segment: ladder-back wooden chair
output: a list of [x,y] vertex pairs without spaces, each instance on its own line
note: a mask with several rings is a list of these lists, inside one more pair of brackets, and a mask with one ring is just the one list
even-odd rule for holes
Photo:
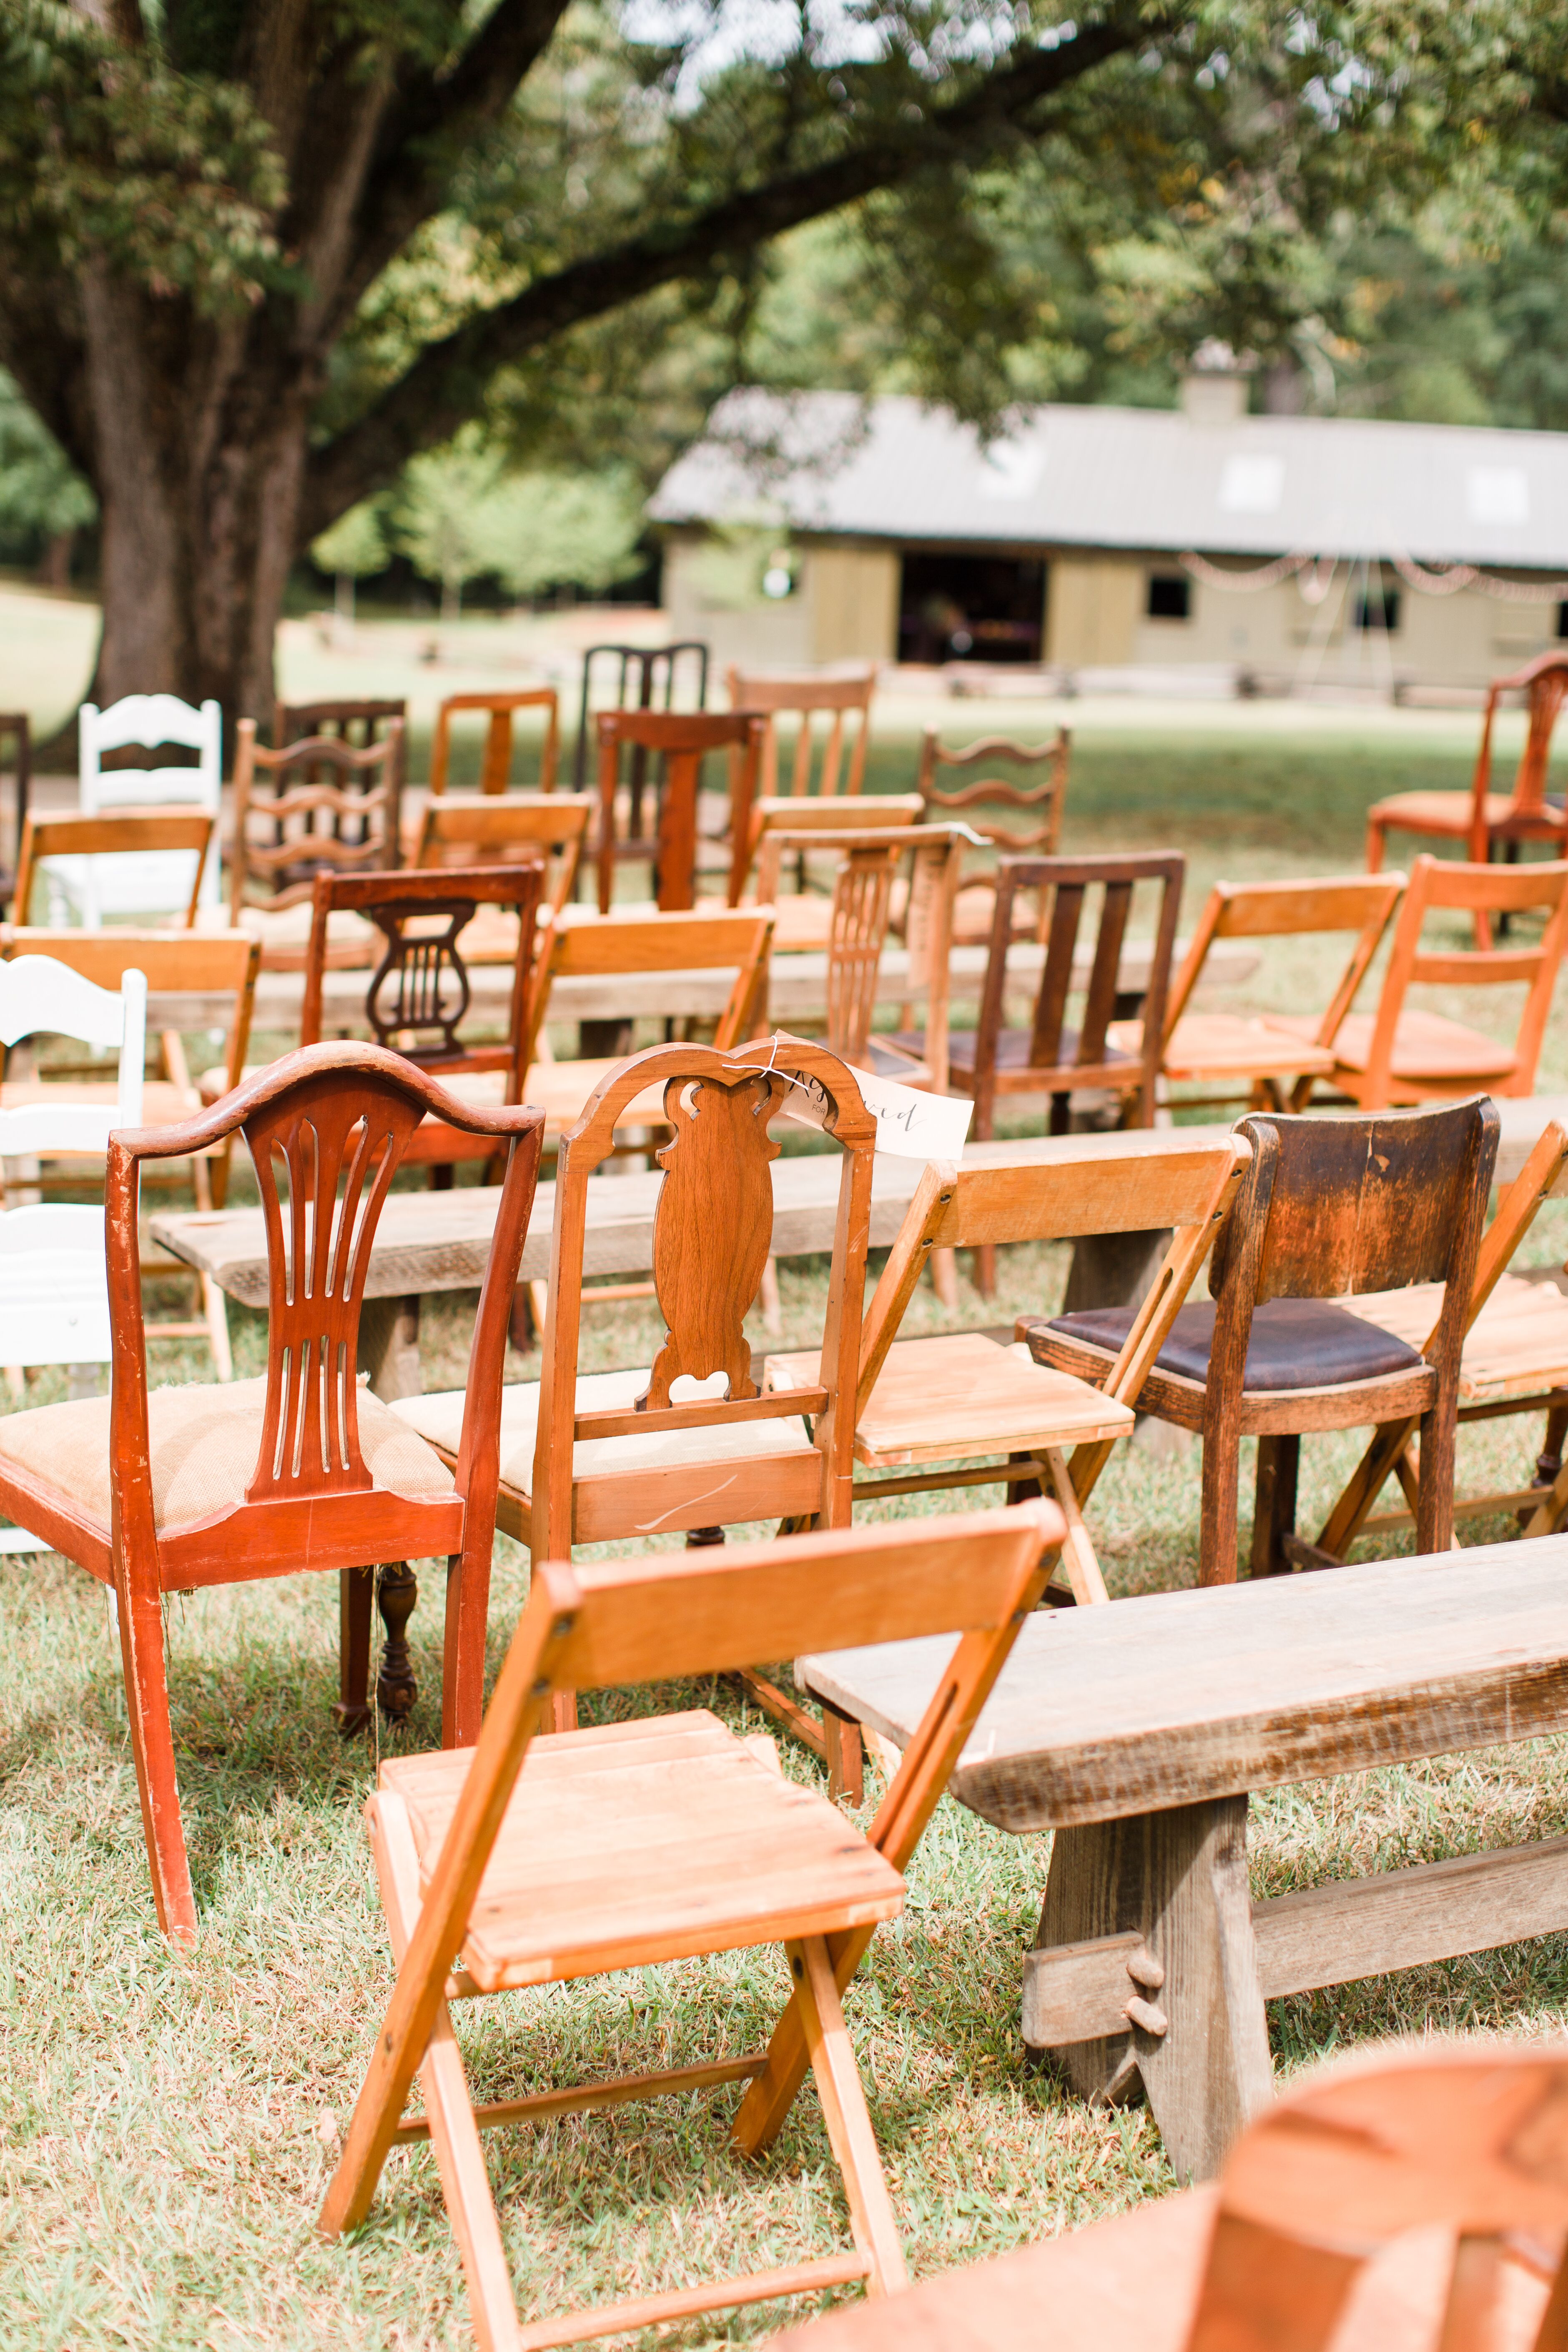
[[[183,1121],[240,1084],[245,1069],[260,956],[259,942],[236,932],[134,932],[118,927],[100,932],[12,928],[0,931],[0,954],[8,960],[47,955],[102,989],[117,989],[133,971],[143,976],[160,1058],[157,1073],[143,1083],[141,1108],[134,1118],[117,1116],[112,1124],[158,1127]],[[225,1295],[208,1274],[197,1275],[202,1304],[201,1319],[148,1322],[147,1336],[161,1341],[204,1339],[209,1344],[219,1381],[230,1380],[233,1369]],[[191,1181],[198,1212],[210,1213],[225,1206],[233,1146],[232,1134],[184,1163],[143,1172],[143,1192],[158,1181]],[[0,1107],[69,1095],[76,1100],[114,1102],[117,1089],[107,1083],[58,1083],[46,1077],[0,1083]],[[198,1082],[193,1079],[185,1043],[190,1034],[222,1033],[223,1056]],[[172,1262],[151,1269],[162,1278],[175,1268]]]
[[404,698],[360,699],[331,698],[291,705],[279,700],[275,707],[273,735],[276,747],[321,737],[331,738],[355,750],[365,751],[388,739],[394,721],[404,729],[406,742],[407,706]]
[[1218,2182],[1158,2200],[1002,2257],[925,2281],[892,2303],[868,2303],[770,2339],[769,2352],[1039,2352],[1042,2312],[1057,2344],[1114,2352],[1327,2352],[1339,2344],[1397,2352],[1561,2352],[1568,2331],[1568,2049],[1559,2041],[1520,2050],[1491,2041],[1366,2053],[1293,2084],[1239,2139]]
[[27,919],[38,878],[46,882],[51,923],[67,924],[72,915],[80,917],[79,929],[101,929],[101,904],[90,878],[92,866],[100,857],[110,857],[122,880],[128,865],[144,857],[157,875],[167,876],[174,862],[179,866],[182,889],[188,886],[183,918],[187,928],[195,924],[201,899],[203,877],[215,849],[216,819],[199,809],[124,808],[107,815],[27,816],[24,823],[13,908],[19,922]]
[[[300,1045],[313,1045],[321,1038],[323,978],[331,916],[349,909],[374,924],[381,936],[382,955],[365,992],[363,1017],[378,1044],[403,1055],[440,1080],[474,1109],[522,1102],[529,1049],[529,1005],[533,975],[534,933],[544,868],[537,859],[499,867],[465,867],[458,876],[425,872],[317,877],[301,1010]],[[507,1033],[502,1039],[464,1034],[472,995],[462,951],[463,936],[480,908],[505,909],[514,931],[513,982]],[[426,1117],[403,1149],[403,1164],[430,1166],[433,1183],[449,1185],[457,1162],[497,1156],[492,1137]]]
[[[1162,1072],[1170,1084],[1204,1087],[1211,1091],[1182,1098],[1187,1107],[1242,1101],[1259,1108],[1298,1108],[1311,1091],[1299,1081],[1331,1076],[1335,1058],[1330,1040],[1348,1013],[1407,882],[1398,872],[1315,880],[1214,885],[1170,992],[1162,1052]],[[1300,1018],[1292,1030],[1282,1030],[1272,1015],[1190,1010],[1212,946],[1217,940],[1279,938],[1356,932],[1348,963],[1311,1034]],[[1131,1044],[1136,1032],[1119,1024],[1112,1034],[1119,1043]]]
[[[370,1045],[328,1045],[289,1055],[214,1108],[177,1127],[117,1130],[108,1144],[105,1211],[113,1352],[110,1395],[0,1417],[0,1507],[115,1593],[131,1738],[159,1925],[177,1942],[195,1938],[196,1913],[181,1821],[164,1659],[164,1596],[176,1591],[313,1570],[340,1572],[342,1637],[340,1722],[346,1730],[365,1724],[374,1565],[445,1555],[448,1560],[442,1736],[458,1746],[477,1737],[482,1707],[486,1609],[493,1540],[500,1394],[508,1319],[537,1175],[542,1119],[527,1107],[473,1109],[401,1056]],[[462,1428],[452,1469],[355,1379],[358,1330],[376,1223],[398,1166],[426,1114],[486,1137],[509,1157],[470,1355]],[[250,1381],[148,1388],[136,1197],[144,1165],[206,1150],[237,1130],[246,1136],[260,1191],[270,1271],[267,1375]]]
[[[778,725],[781,717],[792,717],[796,721],[793,761],[786,790],[791,798],[862,794],[877,672],[873,665],[826,671],[780,673],[746,671],[733,666],[725,674],[731,710],[764,713],[766,722],[761,793],[771,797],[780,793]],[[846,721],[852,723],[846,760]],[[825,734],[816,727],[819,718],[826,721]]]
[[[1139,1408],[1204,1436],[1200,1581],[1225,1584],[1236,1580],[1239,1438],[1259,1438],[1250,1571],[1254,1576],[1335,1564],[1294,1532],[1301,1433],[1418,1419],[1422,1465],[1416,1549],[1425,1555],[1447,1550],[1452,1538],[1456,1430],[1460,1362],[1500,1129],[1495,1106],[1482,1098],[1420,1111],[1302,1118],[1253,1113],[1237,1124],[1254,1151],[1247,1176],[1216,1242],[1209,1282],[1215,1303],[1184,1307],[1147,1375]],[[1018,1323],[1037,1361],[1100,1382],[1121,1357],[1133,1317],[1130,1310],[1110,1307]],[[1423,1351],[1349,1311],[1347,1297],[1442,1283],[1443,1310]]]
[[[1458,863],[1417,856],[1394,928],[1390,956],[1375,1013],[1361,1014],[1347,1009],[1324,1041],[1333,1048],[1334,1066],[1324,1085],[1367,1110],[1393,1104],[1452,1099],[1480,1088],[1500,1097],[1531,1095],[1552,996],[1568,936],[1568,860],[1507,868]],[[1412,985],[1521,987],[1526,992],[1512,1045],[1440,1013],[1405,1003]],[[1492,915],[1544,913],[1545,926],[1534,947],[1422,948],[1423,928],[1433,910],[1469,912],[1480,931]],[[1277,1024],[1289,1030],[1307,1027],[1292,1015]]]
[[[1417,791],[1393,795],[1374,803],[1368,811],[1367,866],[1373,873],[1381,868],[1390,832],[1446,838],[1464,845],[1464,856],[1473,864],[1486,864],[1499,844],[1513,856],[1524,840],[1547,840],[1563,848],[1568,820],[1563,800],[1549,800],[1546,788],[1553,732],[1568,688],[1568,651],[1554,649],[1536,657],[1520,670],[1492,682],[1488,691],[1480,745],[1470,791]],[[1528,715],[1526,740],[1510,794],[1496,793],[1490,789],[1494,723],[1503,696],[1523,693]]]
[[516,715],[522,710],[543,710],[544,723],[535,789],[546,794],[555,791],[559,761],[559,698],[553,687],[514,691],[458,694],[444,698],[438,705],[431,747],[428,790],[433,800],[447,793],[451,758],[452,719],[461,714],[484,714],[487,722],[481,751],[478,792],[484,796],[506,794],[511,781]]
[[[784,889],[784,863],[767,850],[768,835],[780,831],[795,836],[911,826],[919,822],[922,806],[918,795],[865,794],[802,800],[774,796],[753,803],[746,859],[731,872],[731,904],[742,903],[749,875],[751,898],[774,904],[777,919],[775,944],[779,950],[820,950],[826,942],[830,890],[812,886],[811,859],[820,852],[816,839],[807,839],[794,854],[795,890]],[[894,907],[901,910],[908,893],[896,887]]]
[[237,928],[247,905],[273,914],[310,899],[317,873],[343,873],[395,867],[399,854],[399,816],[405,752],[403,721],[394,718],[382,739],[361,751],[327,735],[299,740],[270,751],[257,744],[255,721],[239,721],[234,786],[234,830],[231,845],[231,919]]
[[[874,2297],[907,2285],[903,2252],[840,2002],[880,1922],[901,1909],[904,1873],[1045,1576],[1043,1550],[1061,1538],[1059,1515],[1040,1504],[1014,1511],[794,1537],[723,1551],[580,1565],[541,1560],[474,1753],[387,1760],[368,1817],[397,1979],[317,2228],[331,2238],[364,2221],[393,2146],[430,2139],[465,2269],[475,2333],[489,2352],[590,2338],[861,2279]],[[809,2067],[847,2197],[854,2251],[748,2275],[716,2278],[520,2327],[479,2130],[731,2082],[746,2084],[731,2134],[747,2156],[764,2153],[784,2123]],[[766,2052],[475,2108],[449,2004],[523,1984],[567,1983],[626,1969],[773,1943],[785,1948],[790,1999]],[[667,1681],[742,1669],[809,1649],[957,1633],[950,1667],[865,1838],[817,1793],[783,1779],[768,1742],[736,1738],[708,1710],[654,1716],[533,1744],[552,1700],[581,1688]],[[405,2118],[405,2101],[418,2074],[424,2111]]]
[[[616,864],[631,861],[648,865],[653,900],[663,912],[689,909],[695,902],[700,848],[699,798],[704,762],[714,753],[727,755],[728,815],[720,837],[731,841],[731,874],[747,842],[763,739],[763,721],[754,713],[655,712],[602,711],[595,721],[599,753],[599,823],[596,849],[600,913],[610,912]],[[622,754],[629,749],[635,756],[658,753],[657,822],[652,839],[635,832],[620,837],[617,827]]]
[[[927,727],[922,733],[917,786],[927,822],[963,821],[995,852],[1053,857],[1057,855],[1068,782],[1071,737],[1062,727],[1051,740],[1030,745],[992,736],[959,749],[943,748],[938,728]],[[994,875],[972,870],[962,887],[955,909],[954,937],[962,945],[982,944],[989,940],[994,908]],[[1017,938],[1043,937],[1039,920],[1044,908],[1024,898],[1014,905]],[[946,782],[945,771],[956,772],[958,782]]]
[[572,899],[587,829],[595,806],[593,795],[553,792],[547,793],[510,793],[503,797],[449,794],[426,803],[411,863],[417,868],[460,868],[474,865],[494,866],[511,863],[535,850],[546,859],[547,876],[543,904],[555,915]]
[[[541,1561],[569,1557],[573,1545],[684,1530],[692,1541],[720,1541],[724,1527],[769,1519],[847,1526],[852,1501],[855,1389],[868,1240],[875,1127],[850,1071],[822,1046],[780,1034],[726,1054],[703,1045],[656,1046],[624,1062],[597,1087],[578,1123],[561,1139],[541,1381],[509,1386],[503,1398],[500,1523]],[[759,1392],[742,1323],[759,1294],[773,1231],[772,1124],[800,1089],[842,1151],[839,1202],[816,1383],[789,1397]],[[674,1137],[657,1155],[664,1173],[653,1228],[654,1286],[668,1333],[651,1369],[579,1373],[587,1182],[614,1150],[619,1126],[664,1122]],[[453,1391],[399,1400],[394,1410],[444,1456],[455,1455],[464,1397]],[[706,1393],[674,1400],[673,1383],[708,1383]],[[759,1685],[758,1700],[778,1711],[779,1693]],[[563,1699],[557,1727],[569,1728],[575,1714]],[[792,1728],[810,1721],[786,1701]]]
[[[1251,1155],[1241,1136],[1187,1141],[1170,1134],[1134,1155],[1091,1137],[1072,1138],[1050,1163],[1027,1159],[966,1168],[934,1161],[925,1170],[868,1308],[861,1336],[854,1447],[856,1462],[877,1475],[857,1481],[858,1501],[994,1484],[1049,1486],[1070,1528],[1063,1557],[1075,1598],[1085,1605],[1109,1597],[1082,1512],[1117,1440],[1130,1433],[1146,1378],[1234,1201]],[[898,1334],[925,1265],[939,1249],[978,1248],[1173,1227],[1172,1242],[1106,1378],[1095,1381],[1034,1362],[1025,1344],[1004,1345],[980,1332],[900,1341]],[[807,1387],[815,1378],[814,1356],[781,1353],[766,1360],[764,1385],[781,1392]]]

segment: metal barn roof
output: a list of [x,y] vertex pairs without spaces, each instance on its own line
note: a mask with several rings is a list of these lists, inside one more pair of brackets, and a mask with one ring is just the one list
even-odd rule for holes
[[1298,416],[1247,415],[1209,425],[1179,411],[1061,404],[1037,406],[988,450],[970,426],[910,397],[886,397],[862,406],[854,395],[821,392],[784,396],[742,389],[718,404],[707,436],[674,465],[648,505],[651,519],[667,523],[735,521],[749,513],[782,513],[797,530],[899,541],[1086,546],[1258,556],[1294,551],[1345,557],[1378,555],[1531,569],[1568,567],[1568,434]]

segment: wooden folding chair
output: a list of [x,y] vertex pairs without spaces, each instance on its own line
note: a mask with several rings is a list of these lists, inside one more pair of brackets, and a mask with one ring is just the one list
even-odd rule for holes
[[540,752],[537,790],[546,794],[554,792],[559,765],[559,725],[558,695],[552,687],[513,691],[459,694],[443,698],[437,708],[430,756],[428,790],[433,800],[446,794],[450,765],[452,719],[457,714],[483,713],[487,721],[481,756],[479,793],[486,796],[505,794],[509,790],[514,749],[514,721],[519,710],[542,709],[545,712],[544,732]]
[[[1407,877],[1399,872],[1300,881],[1214,885],[1170,993],[1161,1057],[1162,1073],[1169,1083],[1218,1090],[1182,1097],[1183,1108],[1245,1101],[1258,1108],[1300,1108],[1312,1089],[1300,1081],[1332,1076],[1335,1055],[1330,1042],[1348,1012],[1403,892]],[[1286,1030],[1270,1015],[1190,1011],[1212,945],[1219,940],[1296,937],[1352,931],[1358,934],[1348,963],[1312,1034],[1300,1020]],[[1112,1041],[1129,1047],[1142,1034],[1136,1024],[1112,1024]]]
[[[794,1537],[725,1551],[580,1565],[541,1559],[475,1751],[387,1761],[367,1816],[398,1977],[317,2228],[332,2239],[364,2221],[394,2145],[430,2139],[467,2275],[474,2328],[484,2352],[525,2352],[862,2279],[874,2297],[900,2292],[908,2274],[840,2001],[881,1920],[898,1916],[909,1862],[1046,1574],[1041,1553],[1062,1538],[1059,1514],[1038,1504],[1018,1510]],[[773,2145],[810,2066],[848,2202],[855,2252],[748,2275],[710,2280],[520,2326],[479,2131],[734,2081],[748,2084],[731,2131],[748,2156]],[[784,1945],[792,1994],[766,2053],[475,2107],[450,2016],[453,2000],[769,1943]],[[562,1693],[738,1670],[818,1645],[856,1645],[950,1631],[961,1635],[936,1696],[865,1839],[824,1799],[783,1779],[764,1743],[738,1738],[704,1709],[533,1740]],[[403,2115],[416,2073],[426,2095],[423,2113]]]
[[[1252,1154],[1243,1137],[1186,1141],[1171,1134],[1134,1156],[1089,1137],[1071,1139],[1050,1163],[1027,1159],[966,1169],[936,1162],[927,1167],[882,1272],[862,1328],[854,1440],[855,1461],[879,1475],[856,1482],[856,1501],[983,1485],[1049,1485],[1070,1529],[1063,1555],[1075,1599],[1085,1605],[1109,1598],[1082,1511],[1117,1440],[1130,1433],[1145,1381],[1241,1183]],[[977,1332],[898,1342],[898,1333],[925,1264],[935,1251],[1155,1229],[1174,1227],[1169,1249],[1103,1383],[1034,1363],[1024,1343],[1006,1347]],[[814,1378],[816,1359],[793,1353],[768,1357],[763,1384],[781,1394],[806,1389]]]
[[[31,954],[46,954],[105,990],[120,988],[128,971],[140,970],[147,982],[152,1025],[159,1043],[161,1072],[144,1083],[140,1125],[155,1128],[182,1122],[240,1084],[245,1066],[260,956],[259,943],[240,933],[22,929],[8,927],[0,932],[0,952],[6,960]],[[206,1339],[220,1381],[233,1378],[226,1297],[209,1275],[201,1274],[202,1319],[148,1322],[147,1337],[162,1340]],[[208,1213],[225,1206],[233,1148],[232,1133],[189,1161],[197,1210]],[[73,1100],[112,1100],[116,1089],[106,1082],[60,1084],[46,1078],[0,1084],[0,1108],[54,1098],[66,1091]],[[191,1032],[224,1030],[224,1059],[197,1084],[192,1077],[184,1043]],[[162,1172],[143,1171],[143,1186],[159,1181]]]
[[195,866],[184,924],[189,929],[195,921],[206,861],[211,853],[216,820],[201,810],[123,807],[109,816],[72,814],[39,818],[29,813],[23,824],[14,902],[16,915],[24,925],[29,913],[34,886],[41,868],[47,877],[48,860],[69,860],[76,864],[102,855],[118,858],[137,855],[166,857],[170,852],[195,853]]
[[[621,1064],[595,1088],[581,1118],[561,1140],[541,1381],[505,1390],[499,1523],[542,1560],[569,1557],[572,1546],[685,1530],[692,1542],[719,1542],[724,1527],[768,1519],[847,1525],[853,1493],[853,1393],[857,1381],[876,1126],[850,1071],[823,1046],[778,1034],[727,1054],[699,1045],[655,1047]],[[842,1154],[839,1201],[816,1378],[792,1395],[759,1393],[742,1320],[757,1297],[773,1232],[771,1120],[788,1112],[797,1088],[814,1104]],[[674,1139],[657,1154],[664,1174],[654,1222],[654,1288],[668,1329],[652,1368],[582,1375],[578,1370],[588,1181],[616,1148],[617,1128],[664,1122]],[[456,1391],[400,1399],[393,1409],[446,1458],[455,1458],[464,1396]],[[770,1685],[754,1694],[823,1754],[826,1736]],[[673,1402],[672,1381],[714,1382],[706,1395]]]
[[[877,672],[873,665],[835,670],[790,673],[747,672],[731,666],[725,677],[732,711],[764,713],[767,723],[760,792],[770,797],[779,793],[778,719],[793,715],[797,722],[788,793],[798,800],[815,793],[825,798],[862,793]],[[854,713],[858,715],[845,764],[846,720]],[[816,735],[815,721],[820,715],[828,720],[825,740]],[[820,744],[821,759],[814,779],[815,756]]]
[[[1053,740],[1032,745],[990,737],[956,750],[942,746],[939,728],[927,727],[922,734],[917,784],[926,822],[941,823],[961,818],[996,853],[1056,856],[1068,783],[1071,738],[1068,730],[1059,727]],[[972,869],[959,890],[954,915],[954,938],[962,944],[984,944],[990,938],[994,911],[995,876]],[[1026,898],[1014,902],[1015,938],[1044,937],[1039,917],[1046,910]],[[949,786],[939,779],[940,770],[952,770],[973,780]],[[1001,766],[1003,774],[973,773]],[[1016,781],[1033,774],[1033,782]],[[896,906],[895,925],[902,919]]]
[[[416,868],[458,868],[475,865],[497,866],[515,862],[518,853],[536,849],[546,858],[547,878],[543,905],[558,915],[573,897],[588,824],[595,804],[592,795],[552,792],[548,793],[509,793],[502,797],[452,793],[426,803],[411,862]],[[470,952],[468,961],[483,960]]]
[[1495,2042],[1367,2053],[1295,2084],[1239,2139],[1218,2183],[1143,2202],[1127,2212],[921,2284],[890,2306],[868,2303],[769,2340],[769,2352],[1038,2352],[1046,2312],[1054,2343],[1111,2352],[1323,2352],[1343,2343],[1396,2352],[1560,2352],[1568,2338],[1568,2046],[1510,2048]]
[[[119,1129],[108,1142],[105,1223],[113,1349],[111,1394],[0,1417],[0,1508],[115,1592],[133,1755],[159,1923],[173,1939],[191,1941],[197,1920],[181,1822],[164,1661],[164,1600],[169,1593],[310,1570],[341,1572],[342,1727],[365,1725],[374,1566],[446,1555],[448,1564],[443,1698],[444,1736],[455,1745],[476,1737],[480,1717],[506,1328],[536,1181],[542,1119],[528,1107],[472,1110],[401,1056],[374,1046],[323,1045],[288,1055],[212,1109],[173,1128]],[[409,1140],[426,1114],[481,1132],[509,1155],[486,1278],[476,1317],[456,1475],[356,1380],[360,1314],[379,1213]],[[270,1270],[267,1375],[252,1381],[149,1389],[142,1309],[137,1197],[143,1165],[205,1150],[238,1130],[247,1138],[260,1190]]]
[[[1247,1176],[1216,1244],[1210,1282],[1215,1304],[1184,1307],[1148,1370],[1141,1408],[1204,1436],[1200,1581],[1226,1584],[1236,1579],[1239,1437],[1253,1433],[1259,1438],[1251,1562],[1254,1576],[1339,1564],[1294,1532],[1301,1433],[1419,1419],[1423,1464],[1416,1543],[1422,1554],[1447,1550],[1452,1538],[1455,1442],[1460,1358],[1497,1147],[1499,1115],[1489,1099],[1419,1110],[1333,1118],[1251,1114],[1237,1124],[1254,1150]],[[1113,1307],[1018,1322],[1037,1361],[1094,1381],[1104,1378],[1128,1338],[1129,1311]],[[1428,1348],[1421,1352],[1347,1310],[1348,1297],[1442,1283],[1443,1308]]]
[[[1414,860],[1375,1013],[1358,1014],[1347,1009],[1321,1040],[1332,1047],[1335,1066],[1326,1085],[1366,1110],[1394,1104],[1451,1100],[1480,1088],[1495,1097],[1525,1097],[1531,1093],[1558,972],[1568,940],[1568,861],[1505,867],[1458,864],[1422,855]],[[1519,986],[1527,992],[1512,1045],[1440,1013],[1405,1004],[1409,988],[1420,983],[1453,986]],[[1468,911],[1480,930],[1492,917],[1543,910],[1546,925],[1535,947],[1422,950],[1422,929],[1432,909]],[[1291,1016],[1270,1024],[1300,1032],[1309,1024]]]
[[[363,1016],[377,1042],[434,1075],[472,1108],[521,1103],[530,1047],[529,1008],[533,978],[535,922],[543,878],[543,864],[534,858],[501,866],[466,866],[459,874],[409,872],[316,876],[299,1044],[311,1045],[321,1037],[322,990],[329,931],[333,916],[346,910],[373,922],[381,935],[383,955],[367,988]],[[470,1005],[470,990],[461,950],[462,937],[480,908],[506,910],[513,932],[513,983],[507,1033],[503,1039],[460,1034]],[[497,1156],[493,1139],[427,1116],[404,1149],[404,1163],[430,1166],[433,1184],[449,1186],[457,1162]]]

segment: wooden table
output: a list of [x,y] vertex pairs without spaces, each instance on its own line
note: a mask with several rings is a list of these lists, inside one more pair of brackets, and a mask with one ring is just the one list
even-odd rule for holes
[[[1087,2095],[1116,2094],[1140,2074],[1177,2174],[1203,2179],[1216,2170],[1235,2133],[1272,2092],[1265,2000],[1568,1928],[1568,1839],[1561,1838],[1251,1902],[1245,1853],[1248,1791],[1568,1731],[1568,1536],[1424,1558],[1037,1613],[1030,1618],[952,1780],[952,1794],[987,1821],[1016,1833],[1056,1832],[1039,1934],[1024,1967],[1023,2030],[1026,2045],[1057,2051],[1072,2084]],[[795,1669],[813,1693],[903,1746],[921,1719],[952,1643],[943,1637],[804,1659]]]

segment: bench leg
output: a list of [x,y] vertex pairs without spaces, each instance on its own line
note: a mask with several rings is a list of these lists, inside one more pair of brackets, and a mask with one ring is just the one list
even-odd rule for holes
[[1241,1795],[1109,1823],[1057,1831],[1037,1948],[1131,1931],[1140,1932],[1156,1968],[1127,1987],[1142,2018],[1125,2034],[1072,2045],[1058,2053],[1068,2084],[1087,2096],[1125,2096],[1136,2066],[1173,2167],[1182,2179],[1212,2178],[1241,2128],[1271,2096],[1271,2072],[1263,2001],[1258,1977],[1246,1857],[1247,1798]]

